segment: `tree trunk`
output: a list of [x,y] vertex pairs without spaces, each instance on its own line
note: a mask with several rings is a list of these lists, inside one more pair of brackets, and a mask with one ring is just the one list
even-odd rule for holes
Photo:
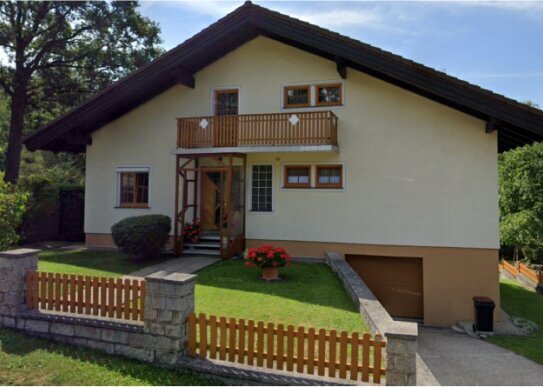
[[13,184],[16,184],[19,177],[21,151],[22,149],[22,135],[27,104],[26,96],[27,88],[27,81],[25,80],[17,83],[11,101],[11,113],[9,138],[5,162],[5,173],[4,180]]

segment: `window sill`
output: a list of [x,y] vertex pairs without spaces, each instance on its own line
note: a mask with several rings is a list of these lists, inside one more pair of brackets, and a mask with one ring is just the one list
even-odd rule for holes
[[334,192],[342,192],[346,191],[344,187],[309,187],[305,188],[301,187],[281,187],[280,189],[283,191],[313,191]]
[[152,207],[148,206],[115,206],[112,208],[117,209],[149,209]]

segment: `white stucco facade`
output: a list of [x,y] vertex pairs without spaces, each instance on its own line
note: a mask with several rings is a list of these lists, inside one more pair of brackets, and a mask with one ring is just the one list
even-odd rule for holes
[[[176,143],[176,118],[211,115],[213,88],[240,88],[240,114],[282,112],[283,85],[334,81],[344,83],[344,107],[328,107],[339,117],[338,132],[339,152],[251,153],[247,155],[248,171],[254,163],[270,163],[274,166],[273,213],[246,213],[246,238],[251,239],[354,243],[386,245],[483,248],[495,249],[499,248],[497,181],[497,133],[485,134],[485,122],[349,68],[345,81],[338,76],[335,63],[264,37],[258,37],[195,74],[195,89],[177,85],[92,134],[92,145],[87,147],[85,218],[85,233],[109,235],[111,225],[126,216],[159,213],[174,217],[175,185],[175,157],[170,154]],[[301,163],[322,164],[331,162],[344,164],[344,188],[339,190],[282,189],[283,165]],[[150,169],[150,209],[117,208],[117,167],[137,166]]]

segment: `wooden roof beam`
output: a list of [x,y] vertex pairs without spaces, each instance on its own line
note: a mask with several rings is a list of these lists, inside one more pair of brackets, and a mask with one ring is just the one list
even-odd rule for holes
[[498,129],[498,127],[501,123],[499,120],[493,117],[492,117],[487,121],[485,129],[485,133],[489,134],[492,133]]
[[195,81],[194,76],[192,73],[181,68],[177,68],[175,71],[176,83],[181,84],[193,89],[194,89],[195,85]]
[[336,65],[336,69],[338,73],[342,79],[346,79],[347,77],[347,67],[345,62],[342,58],[338,57],[335,58]]

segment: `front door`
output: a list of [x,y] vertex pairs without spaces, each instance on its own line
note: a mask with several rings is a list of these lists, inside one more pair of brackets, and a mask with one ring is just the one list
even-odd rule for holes
[[219,230],[221,198],[221,172],[215,171],[210,171],[202,170],[201,177],[201,225],[204,230]]
[[230,89],[226,90],[215,90],[215,115],[220,117],[215,117],[214,146],[217,147],[234,147],[238,145],[238,122],[239,94],[237,89]]

